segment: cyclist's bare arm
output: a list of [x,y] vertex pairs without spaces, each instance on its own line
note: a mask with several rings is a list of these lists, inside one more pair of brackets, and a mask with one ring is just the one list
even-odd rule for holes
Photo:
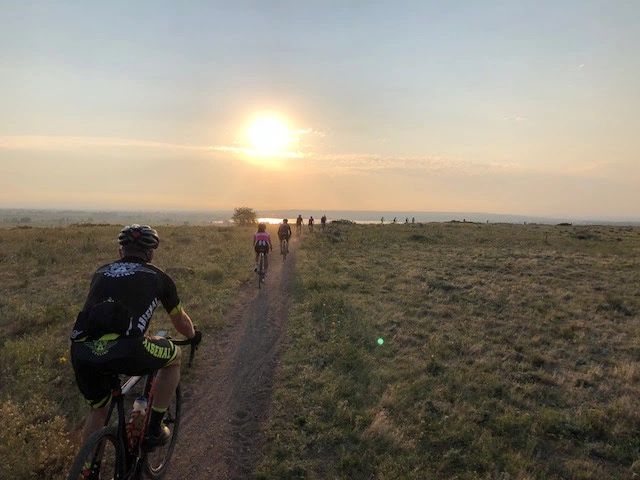
[[188,338],[193,338],[195,335],[195,330],[192,322],[188,314],[181,307],[177,307],[177,311],[170,313],[170,318],[174,326],[178,332]]

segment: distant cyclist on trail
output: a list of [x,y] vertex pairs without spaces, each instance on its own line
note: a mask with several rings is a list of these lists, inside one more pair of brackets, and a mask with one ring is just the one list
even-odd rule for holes
[[313,232],[314,226],[314,219],[311,215],[308,221],[308,227],[310,232]]
[[302,231],[303,219],[301,214],[299,214],[296,220],[296,227],[297,235],[300,235]]
[[321,227],[322,231],[325,231],[327,219],[326,215],[323,215],[321,218]]
[[123,228],[118,237],[120,259],[99,268],[93,276],[86,302],[78,315],[71,334],[71,361],[79,389],[91,407],[83,432],[84,441],[104,424],[111,395],[111,379],[114,374],[144,375],[157,370],[154,398],[144,445],[149,450],[166,443],[172,433],[162,421],[180,378],[180,350],[168,339],[146,335],[154,311],[161,303],[177,331],[197,344],[201,338],[201,333],[195,329],[190,318],[182,306],[173,280],[164,272],[150,263],[159,244],[158,232],[150,227],[135,224]]
[[278,229],[278,236],[282,249],[282,242],[285,238],[287,241],[289,241],[292,234],[290,225],[288,223],[288,219],[284,218]]
[[270,235],[266,230],[266,224],[262,222],[259,223],[257,232],[253,235],[253,244],[255,252],[255,264],[254,271],[258,272],[258,262],[260,253],[264,253],[264,263],[265,279],[268,268],[269,251],[272,251],[272,245]]

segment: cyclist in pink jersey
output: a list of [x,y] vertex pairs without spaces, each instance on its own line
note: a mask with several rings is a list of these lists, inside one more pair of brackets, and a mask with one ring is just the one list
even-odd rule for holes
[[258,231],[254,234],[253,241],[254,248],[255,252],[255,266],[254,271],[257,271],[258,265],[259,253],[265,253],[265,261],[264,265],[265,273],[268,269],[268,264],[269,252],[272,251],[272,245],[270,235],[266,230],[266,223],[259,223],[258,227]]

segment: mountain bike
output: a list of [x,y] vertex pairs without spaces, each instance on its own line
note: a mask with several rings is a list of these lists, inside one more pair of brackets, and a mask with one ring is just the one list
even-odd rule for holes
[[[76,456],[67,480],[133,480],[145,478],[159,479],[165,474],[178,437],[181,409],[181,392],[179,384],[162,422],[171,429],[171,437],[166,444],[148,452],[144,447],[143,442],[153,401],[154,386],[157,370],[148,375],[130,377],[121,385],[119,375],[112,376],[112,395],[104,427],[91,434]],[[138,385],[142,385],[142,389],[138,386],[138,401],[142,398],[148,399],[148,405],[144,413],[139,412],[140,417],[134,419],[135,405],[128,423],[125,414],[125,395],[135,395],[134,388]],[[189,339],[171,341],[176,345],[191,345],[188,367],[191,367],[197,346]],[[116,425],[110,423],[114,409],[117,413]],[[133,422],[138,422],[140,429],[134,432]],[[166,332],[160,331],[157,336],[166,337]]]
[[259,256],[257,273],[258,279],[258,287],[260,290],[263,283],[264,283],[265,277],[265,253],[260,251]]
[[280,245],[281,254],[284,262],[286,259],[286,257],[289,251],[288,246],[288,240],[287,238],[283,238],[280,244]]

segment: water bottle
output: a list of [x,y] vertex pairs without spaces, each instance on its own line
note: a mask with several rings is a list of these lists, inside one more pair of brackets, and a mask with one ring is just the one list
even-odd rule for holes
[[145,396],[141,396],[137,398],[136,399],[133,404],[133,411],[138,411],[143,418],[146,413],[146,411],[148,404],[148,400]]
[[141,436],[144,425],[145,417],[148,404],[147,397],[141,396],[134,401],[133,406],[127,426],[127,431],[130,448],[135,449]]

